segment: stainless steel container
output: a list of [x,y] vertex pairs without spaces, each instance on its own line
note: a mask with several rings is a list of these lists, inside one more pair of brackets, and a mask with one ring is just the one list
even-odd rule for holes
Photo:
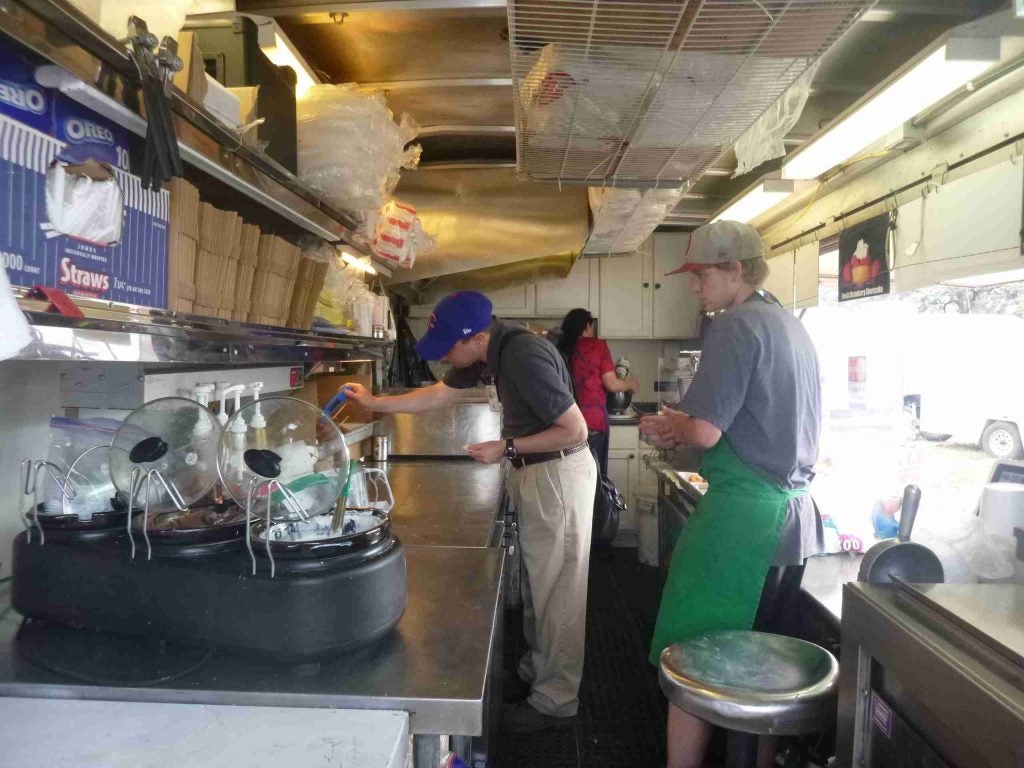
[[372,456],[375,461],[380,462],[386,462],[389,457],[391,440],[390,435],[378,435],[373,438]]

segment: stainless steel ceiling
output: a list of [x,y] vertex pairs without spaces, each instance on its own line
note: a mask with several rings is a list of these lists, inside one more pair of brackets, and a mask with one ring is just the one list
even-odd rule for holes
[[[434,202],[456,196],[447,169],[453,164],[468,164],[464,174],[495,174],[495,168],[478,168],[479,164],[515,164],[515,134],[506,132],[515,122],[507,10],[501,0],[372,0],[318,3],[307,0],[237,0],[238,11],[274,16],[325,82],[362,82],[385,88],[395,115],[407,110],[425,129],[422,171],[406,172],[398,194],[423,194]],[[865,20],[860,21],[823,57],[806,109],[786,143],[789,152],[949,28],[1003,5],[999,0],[881,0]],[[503,168],[507,185],[494,202],[515,208],[520,198],[531,201],[510,219],[518,222],[504,231],[509,240],[502,245],[491,239],[485,251],[481,243],[454,244],[453,257],[425,258],[421,271],[402,277],[433,278],[459,263],[464,269],[479,269],[514,251],[516,256],[505,261],[554,255],[572,238],[568,237],[547,253],[536,250],[552,247],[532,238],[515,242],[521,227],[537,232],[525,219],[535,202],[545,200],[545,185],[511,181],[512,170]],[[688,190],[668,221],[682,227],[698,226],[772,165],[763,166],[749,177],[730,179],[736,160],[727,152]],[[569,230],[586,229],[586,208],[575,205],[552,209],[574,217]],[[483,175],[473,187],[478,194],[487,194],[493,180]],[[551,226],[553,216],[536,223]],[[525,191],[540,186],[537,197]],[[428,270],[431,261],[446,266]],[[532,240],[532,250],[523,246]]]
[[554,185],[538,184],[519,178],[512,167],[414,171],[404,173],[395,195],[416,207],[424,228],[438,240],[438,250],[417,262],[412,270],[397,270],[391,283],[402,283],[497,267],[556,256],[565,258],[580,252],[587,237],[588,223],[587,189],[582,187],[568,187],[560,190]]

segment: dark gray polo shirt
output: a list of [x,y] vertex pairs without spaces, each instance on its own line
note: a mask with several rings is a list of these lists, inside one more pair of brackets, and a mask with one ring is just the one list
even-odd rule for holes
[[[818,356],[806,328],[791,313],[755,294],[748,301],[719,315],[709,324],[703,341],[700,367],[680,406],[684,412],[718,426],[739,457],[750,467],[787,490],[808,487],[813,479],[821,425],[821,394]],[[807,557],[824,552],[823,526],[810,495],[790,499],[772,565],[799,565]]]
[[[546,430],[574,404],[570,375],[562,356],[555,346],[543,337],[526,332],[521,326],[496,320],[491,327],[486,363],[479,363],[466,368],[450,368],[444,379],[445,385],[457,389],[466,389],[494,380],[503,411],[503,438],[526,437]],[[511,331],[520,331],[506,340],[505,336]]]

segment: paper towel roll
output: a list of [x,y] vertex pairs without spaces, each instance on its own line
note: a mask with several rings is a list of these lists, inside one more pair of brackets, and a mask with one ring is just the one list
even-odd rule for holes
[[21,311],[13,297],[12,290],[5,269],[0,265],[0,327],[3,331],[0,335],[0,361],[15,355],[31,341],[30,329],[24,315]]
[[1013,536],[1015,527],[1024,528],[1024,484],[1004,483],[986,483],[982,497],[980,515],[983,529],[986,533],[1009,537]]

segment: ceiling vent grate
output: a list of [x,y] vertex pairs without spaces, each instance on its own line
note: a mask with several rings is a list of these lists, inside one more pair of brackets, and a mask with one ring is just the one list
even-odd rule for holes
[[871,4],[871,0],[672,0],[637,2],[614,0],[509,0],[508,9],[513,75],[516,96],[517,156],[519,172],[535,180],[602,185],[679,187],[698,178],[803,72],[827,51]]

